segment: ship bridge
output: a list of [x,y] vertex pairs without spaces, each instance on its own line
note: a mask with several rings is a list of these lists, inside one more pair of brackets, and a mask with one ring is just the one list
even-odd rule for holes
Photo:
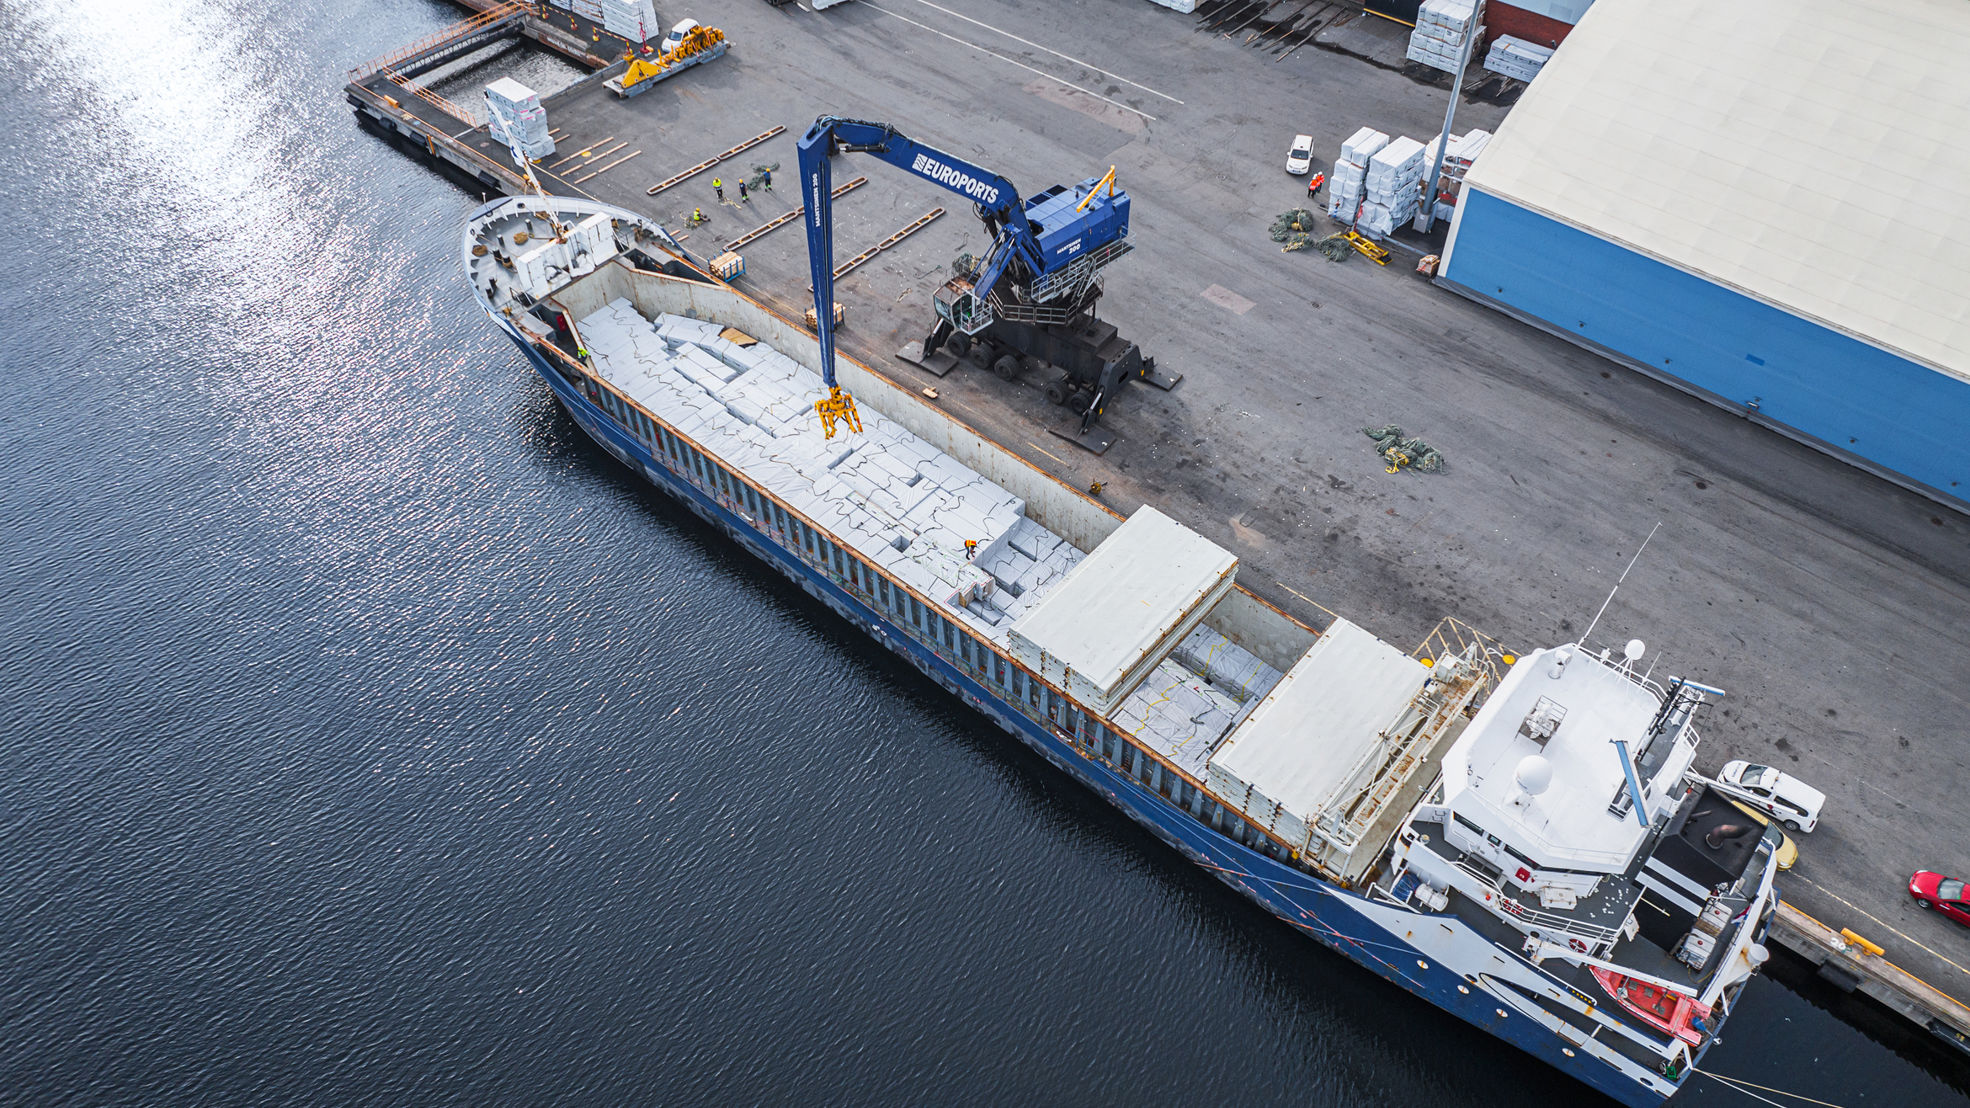
[[[1662,818],[1681,793],[1681,777],[1694,755],[1694,743],[1683,735],[1652,737],[1661,700],[1622,667],[1570,645],[1525,656],[1508,672],[1482,710],[1444,757],[1444,805],[1453,813],[1448,832],[1451,844],[1513,877],[1526,889],[1550,885],[1590,886],[1594,876],[1623,872],[1646,842],[1651,828],[1632,814],[1626,760],[1659,765],[1641,784],[1649,815]],[[1668,751],[1647,751],[1650,740],[1673,745]]]

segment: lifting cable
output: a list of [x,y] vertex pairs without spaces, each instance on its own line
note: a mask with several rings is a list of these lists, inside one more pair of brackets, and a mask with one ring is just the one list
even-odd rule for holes
[[1784,1104],[1749,1090],[1756,1089],[1826,1108],[1843,1108],[1838,1104],[1738,1079],[1726,1077],[1707,1070],[1692,1068],[1692,1073],[1700,1074],[1718,1081],[1748,1097],[1779,1108],[1788,1108]]

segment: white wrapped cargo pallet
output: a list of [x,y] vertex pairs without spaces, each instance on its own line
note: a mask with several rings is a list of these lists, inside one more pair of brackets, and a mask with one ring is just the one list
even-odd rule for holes
[[1474,32],[1481,35],[1483,25],[1477,24],[1470,28],[1447,29],[1419,27],[1410,37],[1412,47],[1419,45],[1437,52],[1446,52],[1454,56],[1460,51],[1467,36]]
[[502,77],[484,86],[485,95],[499,104],[503,109],[513,112],[540,110],[541,106],[538,95],[535,91],[509,77]]
[[1485,69],[1499,74],[1530,82],[1553,54],[1554,50],[1508,35],[1502,35],[1494,40],[1485,60]]
[[1455,72],[1467,37],[1482,34],[1482,27],[1477,18],[1482,6],[1473,0],[1426,0],[1419,10],[1417,22],[1410,38],[1406,57],[1448,72]]
[[1419,6],[1416,28],[1451,33],[1457,32],[1469,26],[1478,15],[1482,6],[1477,0],[1426,0]]
[[1148,506],[1134,513],[1009,629],[1008,644],[1016,658],[1099,714],[1108,716],[1188,634],[1232,587],[1238,562],[1231,553]]
[[1425,0],[1416,10],[1416,31],[1450,41],[1454,45],[1464,44],[1464,34],[1476,23],[1483,6],[1474,0]]
[[1372,201],[1362,205],[1361,211],[1356,223],[1357,230],[1372,238],[1382,238],[1392,233],[1398,221],[1396,217],[1386,205]]
[[1390,136],[1371,127],[1363,126],[1348,139],[1343,142],[1341,156],[1341,160],[1365,167],[1370,158],[1388,144]]
[[603,26],[606,31],[636,43],[662,37],[665,32],[659,23],[651,0],[603,0]]
[[1187,14],[1195,11],[1197,0],[1151,0],[1151,2],[1178,12]]
[[1424,144],[1404,135],[1391,141],[1368,160],[1366,182],[1373,189],[1379,182],[1418,178],[1423,168]]
[[1477,156],[1481,153],[1492,137],[1492,133],[1481,129],[1475,129],[1460,137],[1454,137],[1445,155],[1446,165],[1453,165],[1461,169],[1468,169]]
[[1365,166],[1344,159],[1334,163],[1330,179],[1327,207],[1329,217],[1342,222],[1353,222],[1357,210],[1362,202],[1365,176]]

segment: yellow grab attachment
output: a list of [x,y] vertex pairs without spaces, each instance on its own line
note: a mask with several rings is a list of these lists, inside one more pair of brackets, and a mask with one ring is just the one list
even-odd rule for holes
[[832,387],[828,396],[816,402],[815,406],[822,422],[825,439],[833,439],[836,425],[837,420],[844,422],[849,430],[861,434],[862,428],[856,408],[851,396],[838,385]]
[[1389,251],[1351,229],[1344,236],[1359,253],[1380,265],[1386,265],[1390,256]]

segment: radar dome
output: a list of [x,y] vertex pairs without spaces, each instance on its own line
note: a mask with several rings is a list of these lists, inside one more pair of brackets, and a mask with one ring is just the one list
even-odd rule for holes
[[1552,779],[1552,768],[1550,762],[1543,756],[1536,754],[1527,756],[1519,762],[1514,774],[1517,784],[1529,795],[1540,795],[1550,786]]

